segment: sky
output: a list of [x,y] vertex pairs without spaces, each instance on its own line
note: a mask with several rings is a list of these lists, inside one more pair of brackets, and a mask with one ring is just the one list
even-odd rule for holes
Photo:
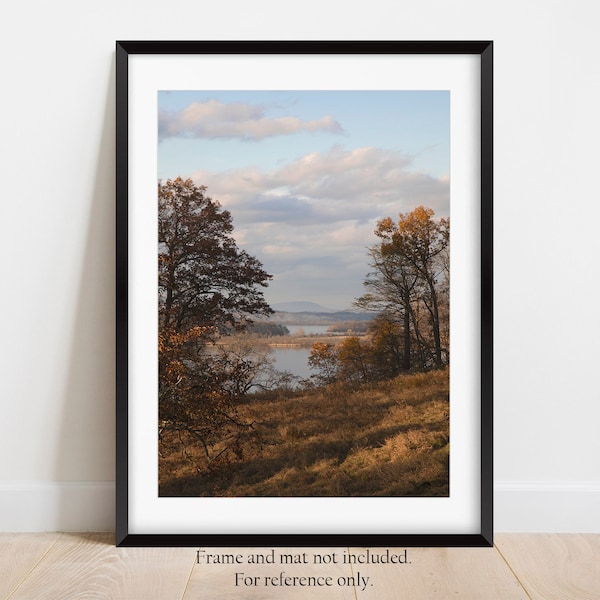
[[378,220],[410,211],[421,205],[434,209],[436,217],[450,216],[450,93],[440,91],[202,91],[161,91],[158,95],[158,178],[163,181],[180,177],[207,186],[207,194],[231,212],[237,245],[256,257],[273,277],[264,295],[269,304],[294,301],[311,301],[336,310],[352,309],[353,301],[364,293],[363,281],[369,271],[368,248],[377,242],[374,232]]

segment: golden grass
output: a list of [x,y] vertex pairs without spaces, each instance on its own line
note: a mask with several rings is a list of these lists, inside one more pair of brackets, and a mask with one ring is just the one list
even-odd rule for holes
[[447,496],[449,492],[449,370],[426,373],[402,376],[387,382],[350,387],[339,383],[317,390],[280,394],[273,393],[253,396],[241,406],[241,416],[249,422],[254,421],[255,438],[244,443],[242,458],[230,456],[229,461],[207,469],[199,449],[187,448],[195,463],[176,453],[162,459],[160,465],[160,496]]

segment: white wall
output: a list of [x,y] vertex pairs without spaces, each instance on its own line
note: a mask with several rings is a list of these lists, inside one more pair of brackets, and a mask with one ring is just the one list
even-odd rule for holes
[[592,0],[567,3],[548,0],[485,2],[478,0],[384,0],[329,3],[313,0],[293,4],[273,1],[203,3],[179,0],[105,0],[93,3],[35,0],[2,9],[0,123],[2,285],[1,304],[2,431],[0,443],[0,530],[105,529],[113,528],[114,407],[114,42],[118,39],[491,39],[495,41],[495,425],[496,531],[600,531],[600,447],[599,324],[596,312],[600,273],[600,203],[598,193],[600,74],[596,36],[600,11]]

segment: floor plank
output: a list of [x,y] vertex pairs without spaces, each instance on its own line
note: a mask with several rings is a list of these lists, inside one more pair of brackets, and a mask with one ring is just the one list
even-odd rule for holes
[[[195,548],[114,548],[114,534],[0,534],[0,598],[14,600],[78,600],[201,600],[306,598],[306,597],[377,600],[449,598],[474,599],[501,598],[505,600],[597,600],[600,595],[600,535],[574,534],[495,534],[496,547],[492,549],[464,548],[407,548],[408,564],[372,564],[364,562],[366,548],[275,548],[271,564],[248,564],[248,554],[270,556],[271,548],[203,548],[201,564],[197,564]],[[331,577],[330,584],[317,587],[276,585],[282,572],[289,577]],[[209,554],[241,554],[241,564],[206,564],[205,556]],[[331,556],[335,553],[337,564],[314,565],[313,555]],[[300,559],[305,552],[307,562],[286,565],[279,555],[287,554]],[[257,577],[256,585],[245,585],[243,577]],[[342,559],[350,554],[358,556],[352,565]],[[244,574],[235,586],[235,572]],[[371,554],[381,554],[385,549],[370,549]],[[389,549],[401,556],[404,549]]]
[[586,534],[496,534],[496,545],[533,600],[598,600],[600,596],[600,535]]
[[0,598],[7,598],[14,589],[27,577],[30,572],[57,541],[60,537],[60,533],[14,534],[4,533],[0,535]]
[[[430,600],[434,598],[459,598],[463,600],[488,600],[492,598],[502,598],[502,600],[528,600],[528,597],[498,552],[493,548],[407,548],[406,553],[406,563],[394,564],[353,564],[353,570],[370,580],[364,592],[360,593],[359,598],[366,600],[396,600],[400,598],[409,598],[413,600]],[[366,548],[350,548],[349,554],[366,558]],[[403,557],[404,548],[389,548],[391,553]],[[386,549],[370,549],[371,554],[382,554]]]
[[37,566],[11,596],[10,600],[69,600],[82,599],[121,600],[182,599],[195,558],[195,550],[188,548],[116,548],[114,544],[114,534],[63,534]]
[[[183,600],[255,600],[315,598],[323,599],[356,600],[354,588],[346,585],[338,586],[338,578],[343,578],[344,585],[351,574],[349,565],[335,564],[314,564],[313,554],[328,555],[333,561],[332,553],[339,557],[345,549],[337,548],[277,548],[273,550],[268,548],[204,548],[200,563],[195,566]],[[206,555],[222,554],[226,553],[240,556],[241,564],[206,564]],[[285,577],[318,577],[322,579],[313,581],[324,585],[308,586],[309,580],[295,581],[296,585],[279,585],[285,582]],[[272,557],[273,564],[248,564],[248,556],[257,554]],[[286,560],[282,555],[287,555],[300,560],[300,564],[285,564]],[[245,573],[238,577],[236,586],[236,573]],[[328,586],[325,577],[331,577]],[[284,574],[280,581],[280,573]],[[287,580],[292,584],[294,580]]]

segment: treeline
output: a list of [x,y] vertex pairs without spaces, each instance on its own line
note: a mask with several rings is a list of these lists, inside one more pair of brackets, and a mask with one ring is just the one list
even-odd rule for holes
[[354,302],[358,308],[376,313],[375,319],[369,324],[367,338],[351,337],[339,345],[317,343],[312,348],[308,363],[316,372],[314,378],[320,383],[330,383],[337,380],[368,382],[390,378],[403,373],[441,368],[449,364],[449,250],[450,226],[449,219],[434,220],[434,211],[421,206],[409,213],[400,214],[397,223],[388,217],[378,222],[375,234],[380,241],[369,248],[371,270],[363,281],[367,292]]
[[286,326],[278,323],[273,323],[261,321],[256,321],[249,325],[247,329],[248,333],[263,337],[273,337],[289,335],[290,331]]
[[350,321],[342,321],[334,324],[328,327],[327,331],[331,333],[366,333],[369,329],[370,325],[370,321],[362,321],[352,320]]

